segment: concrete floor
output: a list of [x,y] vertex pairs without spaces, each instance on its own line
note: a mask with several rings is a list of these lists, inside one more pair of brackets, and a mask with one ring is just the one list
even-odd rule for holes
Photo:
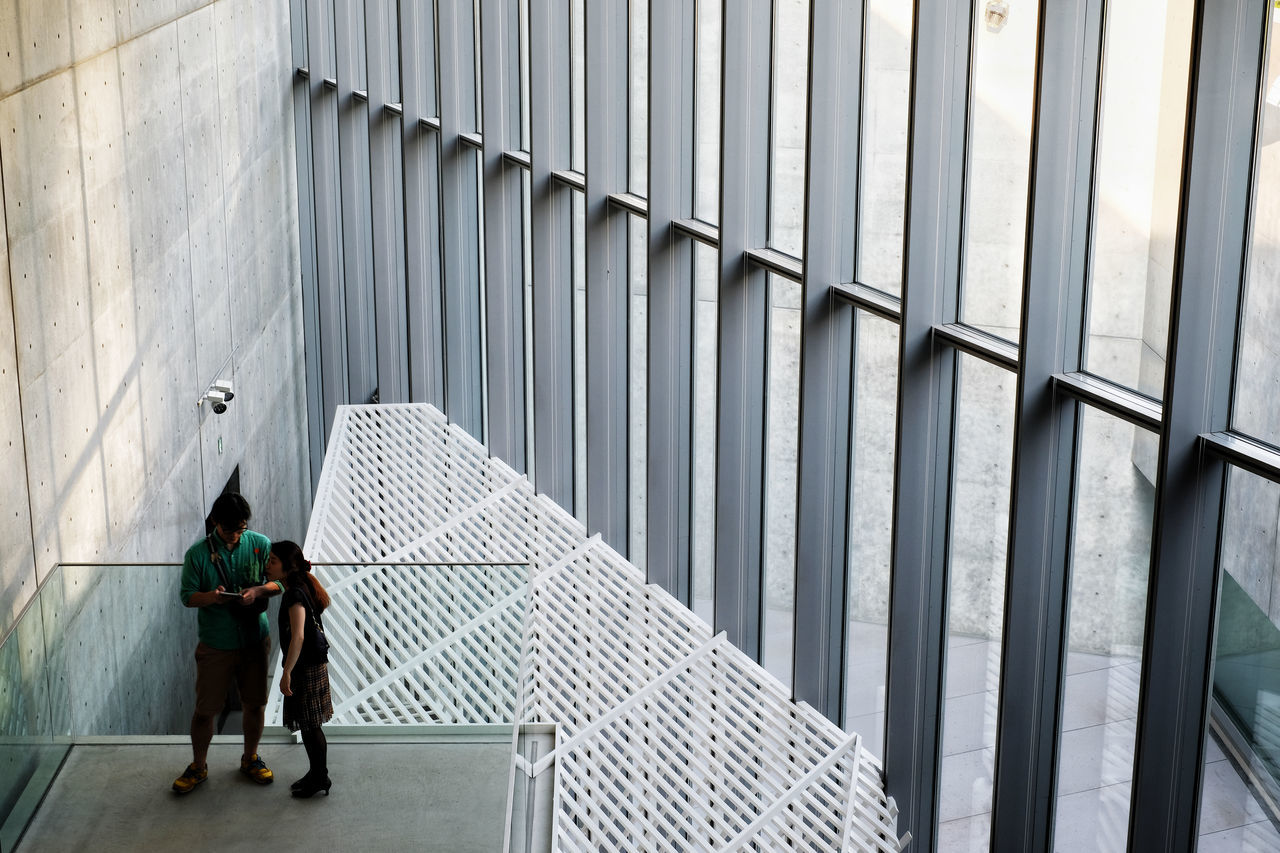
[[17,848],[18,853],[163,850],[206,851],[320,850],[489,852],[502,850],[511,743],[398,743],[331,742],[329,760],[332,792],[307,801],[290,798],[289,783],[306,772],[306,757],[301,744],[265,744],[260,752],[277,777],[271,786],[258,786],[238,773],[239,745],[217,742],[210,750],[210,779],[186,796],[173,795],[169,787],[190,760],[190,746],[176,744],[76,745]]

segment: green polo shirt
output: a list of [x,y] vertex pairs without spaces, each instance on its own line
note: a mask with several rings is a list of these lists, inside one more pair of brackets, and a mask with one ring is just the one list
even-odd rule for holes
[[[193,544],[185,554],[180,585],[180,599],[185,606],[193,593],[212,591],[223,583],[212,561],[209,543],[213,543],[220,556],[223,571],[231,581],[230,592],[265,583],[265,564],[270,552],[270,539],[256,532],[246,530],[235,548],[229,551],[216,533]],[[198,609],[198,637],[200,642],[217,649],[236,649],[241,647],[242,641],[239,622],[232,613],[235,604],[215,604]],[[258,641],[270,635],[267,614],[258,614]],[[246,632],[245,644],[254,639]]]

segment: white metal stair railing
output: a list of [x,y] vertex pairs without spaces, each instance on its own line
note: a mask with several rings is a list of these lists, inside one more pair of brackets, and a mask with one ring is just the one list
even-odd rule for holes
[[[901,850],[908,838],[896,838],[896,808],[884,792],[880,764],[860,743],[807,705],[790,701],[787,689],[642,573],[570,517],[429,405],[341,406],[335,421],[305,548],[313,561],[412,562],[419,567],[361,567],[332,578],[333,604],[326,616],[340,654],[330,663],[335,705],[349,721],[488,722],[504,711],[515,725],[553,725],[556,746],[535,762],[514,754],[517,771],[533,780],[553,768],[552,845],[556,850]],[[432,567],[425,564],[465,561],[530,565],[498,572],[503,582],[484,581],[460,567]],[[455,607],[458,614],[429,630],[425,627],[439,601]],[[408,632],[395,620],[421,603]]]

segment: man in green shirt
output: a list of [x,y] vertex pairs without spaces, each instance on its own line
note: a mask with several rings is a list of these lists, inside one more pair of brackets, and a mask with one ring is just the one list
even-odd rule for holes
[[173,791],[185,795],[207,778],[207,755],[217,716],[222,710],[232,678],[236,679],[241,697],[244,743],[240,771],[259,784],[271,784],[274,776],[256,752],[263,729],[267,689],[267,666],[270,644],[269,626],[265,611],[267,598],[283,591],[283,583],[265,582],[265,564],[270,552],[270,541],[263,535],[246,529],[252,512],[247,501],[240,494],[229,492],[216,498],[210,513],[214,531],[190,546],[184,558],[179,595],[184,606],[198,608],[198,644],[196,648],[196,705],[191,724],[193,761],[173,784]]

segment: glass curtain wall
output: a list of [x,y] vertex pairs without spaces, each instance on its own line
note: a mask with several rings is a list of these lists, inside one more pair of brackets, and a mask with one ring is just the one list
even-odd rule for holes
[[[367,27],[359,0],[338,0],[301,19],[298,137],[306,282],[311,416],[328,424],[337,405],[367,403],[375,389],[399,388],[495,446],[522,448],[533,487],[579,515],[626,519],[611,544],[809,701],[884,757],[888,787],[919,849],[1189,849],[1210,835],[1216,850],[1278,846],[1273,707],[1275,538],[1280,354],[1274,339],[1280,91],[1273,4],[1197,5],[1185,0],[929,3],[826,0],[403,0],[385,26]],[[601,398],[628,409],[621,451],[599,447],[591,429]],[[371,185],[376,159],[398,157],[402,186]],[[596,322],[611,280],[620,282],[617,314]],[[381,95],[367,65],[395,70]],[[816,520],[822,543],[798,535]]]

